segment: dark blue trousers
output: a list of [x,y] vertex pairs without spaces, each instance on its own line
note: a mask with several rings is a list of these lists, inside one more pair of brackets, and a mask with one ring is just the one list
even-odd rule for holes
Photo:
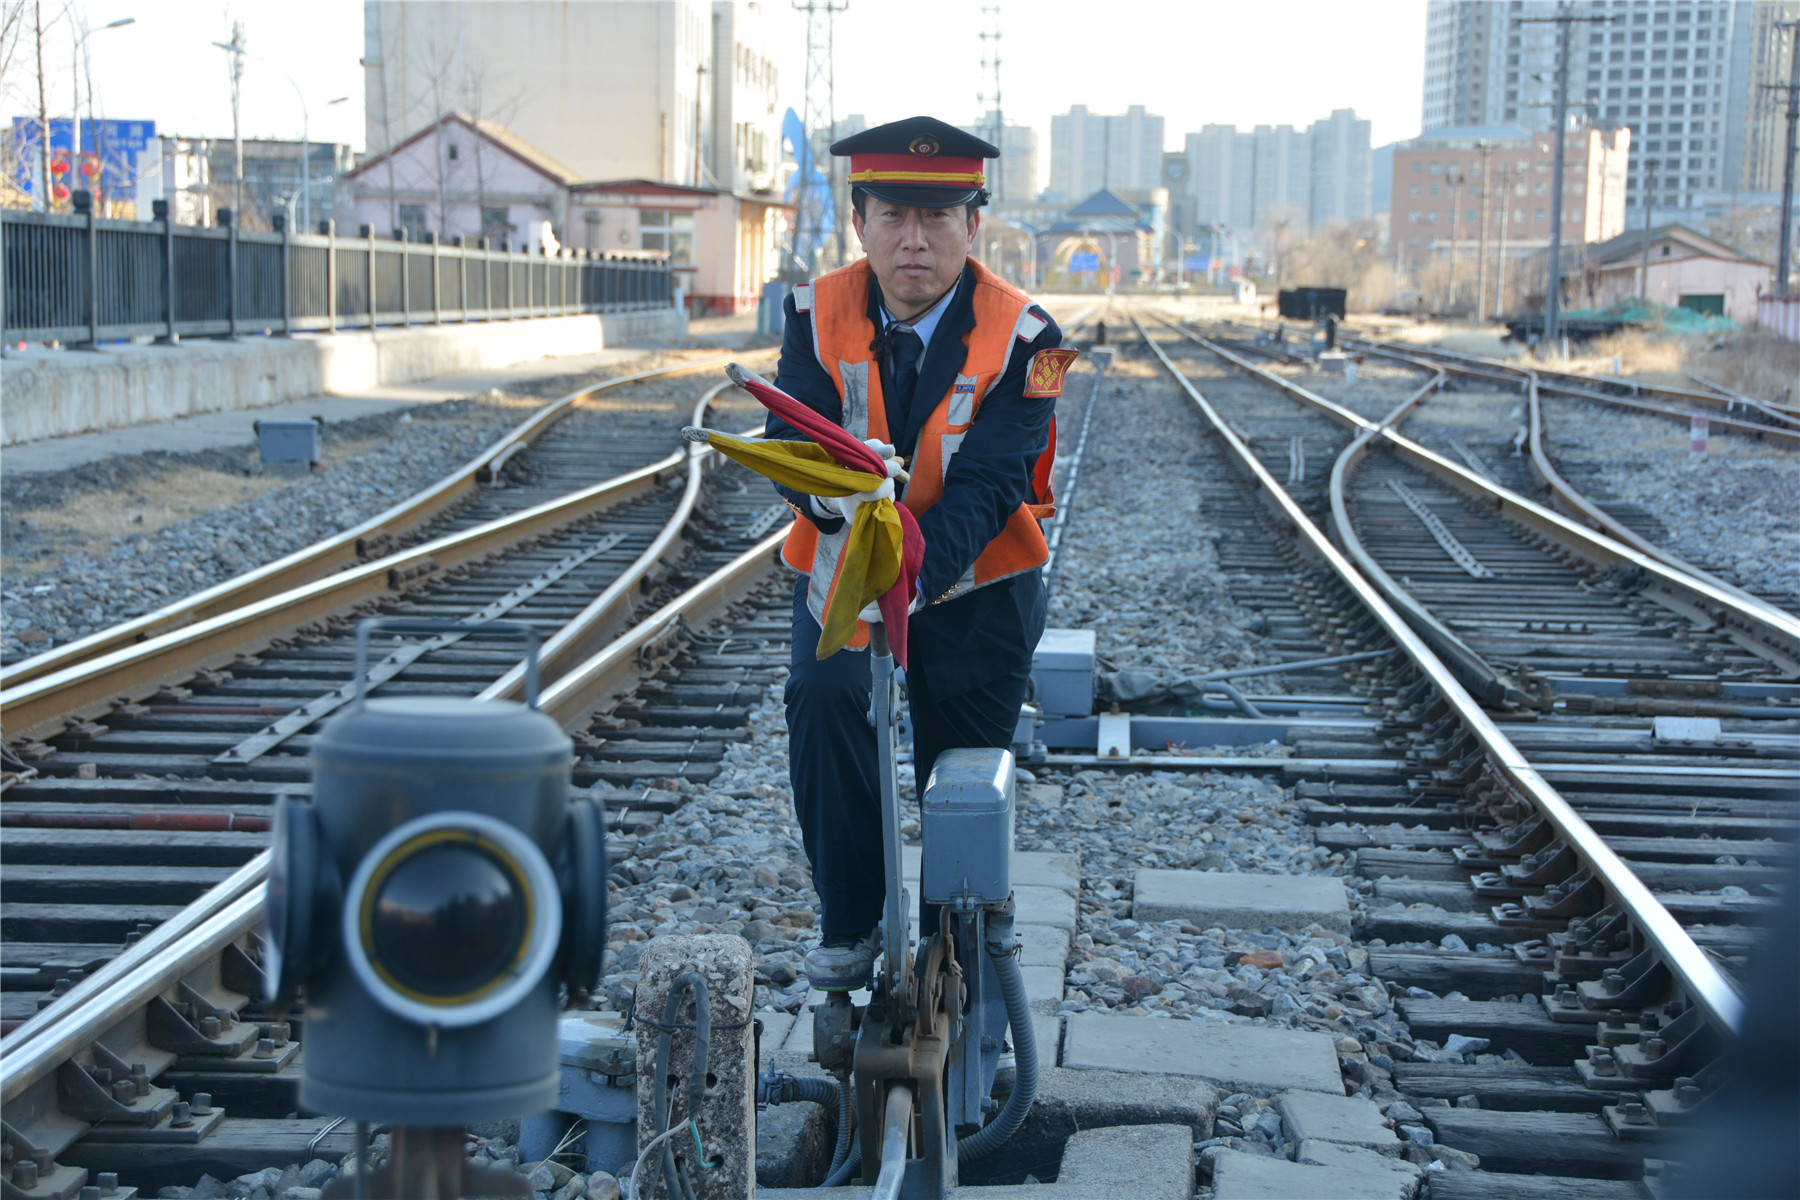
[[[808,578],[800,575],[795,583],[790,673],[785,690],[791,780],[795,809],[822,909],[820,925],[823,936],[851,936],[866,932],[880,922],[885,896],[875,735],[868,718],[871,705],[870,652],[845,649],[820,662],[815,656],[820,629],[807,604]],[[922,791],[936,757],[946,749],[976,747],[1007,748],[1011,743],[1029,680],[1029,659],[996,679],[949,697],[932,697],[920,676],[908,676],[907,687],[918,788]],[[912,625],[914,639],[919,636],[919,622]]]

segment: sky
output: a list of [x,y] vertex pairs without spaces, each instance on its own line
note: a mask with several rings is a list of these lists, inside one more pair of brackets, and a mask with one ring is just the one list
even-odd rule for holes
[[[1346,106],[1371,121],[1374,146],[1416,135],[1422,95],[1425,0],[1037,0],[998,0],[1003,110],[1008,120],[1039,129],[1040,171],[1048,173],[1050,116],[1081,103],[1094,113],[1121,113],[1134,103],[1164,117],[1166,149],[1180,149],[1184,134],[1209,123],[1306,125]],[[244,22],[247,51],[240,110],[244,137],[299,137],[304,104],[311,138],[363,147],[363,4],[357,0],[42,0],[46,19],[71,9],[94,31],[85,42],[99,116],[156,121],[159,132],[199,136],[230,136],[229,55],[210,43],[229,41],[233,19]],[[979,36],[994,25],[978,0],[853,0],[836,19],[835,83],[839,116],[862,112],[872,124],[926,112],[956,123],[973,123],[985,109],[978,97],[993,90],[981,60],[996,44]],[[806,23],[784,0],[763,0],[776,36],[784,105],[803,108]],[[71,101],[71,20],[65,15],[46,31],[46,82],[52,116],[68,114]],[[36,80],[29,39],[3,80],[5,118],[36,111]],[[98,27],[127,16],[135,23],[111,30]]]

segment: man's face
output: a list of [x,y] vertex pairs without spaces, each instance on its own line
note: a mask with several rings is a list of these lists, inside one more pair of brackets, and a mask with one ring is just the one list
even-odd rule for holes
[[979,213],[969,214],[962,205],[948,208],[922,208],[899,205],[871,196],[865,202],[866,213],[853,213],[853,227],[871,263],[890,311],[902,321],[917,316],[952,286],[960,274],[979,227]]

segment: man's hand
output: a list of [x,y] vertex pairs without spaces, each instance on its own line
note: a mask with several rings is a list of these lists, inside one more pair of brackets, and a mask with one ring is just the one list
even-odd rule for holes
[[889,443],[874,438],[864,439],[864,444],[882,459],[889,479],[899,479],[904,482],[910,478],[903,464],[903,460],[896,456],[894,447]]
[[858,506],[862,503],[894,498],[894,488],[892,478],[885,480],[876,488],[868,492],[854,493],[846,496],[821,498],[822,504],[832,508],[847,521],[854,522]]

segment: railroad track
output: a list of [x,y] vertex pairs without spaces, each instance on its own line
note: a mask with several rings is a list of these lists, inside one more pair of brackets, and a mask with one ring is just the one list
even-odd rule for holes
[[[6,869],[3,902],[6,1143],[0,1177],[21,1195],[70,1195],[90,1177],[150,1188],[345,1154],[351,1133],[321,1118],[297,1118],[299,1027],[276,1019],[262,1004],[260,920],[274,798],[308,791],[311,730],[356,694],[352,624],[367,612],[469,625],[496,618],[529,625],[543,638],[541,707],[575,735],[574,782],[605,803],[614,833],[643,831],[680,805],[670,781],[704,782],[717,774],[726,744],[741,737],[747,712],[787,664],[791,597],[776,553],[788,515],[763,480],[697,446],[662,455],[682,423],[705,424],[723,383],[692,404],[668,404],[640,431],[578,412],[590,388],[559,401],[556,425],[539,415],[446,481],[391,511],[412,546],[337,572],[348,534],[283,561],[283,579],[324,576],[272,595],[265,575],[205,600],[167,609],[168,633],[145,627],[97,636],[59,669],[37,669],[4,697],[8,727],[38,734],[9,748],[31,765],[0,800]],[[523,690],[517,645],[454,627],[427,640],[396,644],[365,676],[370,695],[508,697]],[[586,484],[602,466],[623,471],[603,484]]]
[[[1616,1139],[1678,1122],[1710,1085],[1705,1068],[1738,1019],[1732,972],[1749,947],[1747,920],[1768,907],[1757,870],[1792,852],[1791,765],[1768,752],[1800,708],[1792,668],[1777,661],[1794,635],[1709,586],[1575,527],[1569,550],[1541,530],[1553,516],[1521,497],[1470,501],[1463,471],[1380,428],[1389,414],[1309,407],[1221,354],[1184,342],[1159,347],[1145,330],[1143,348],[1201,383],[1189,400],[1220,420],[1201,448],[1209,514],[1233,597],[1263,613],[1263,638],[1282,659],[1290,707],[1296,760],[1269,760],[1297,790],[1321,845],[1354,852],[1374,891],[1358,932],[1389,943],[1370,952],[1370,968],[1396,990],[1408,984],[1469,999],[1398,999],[1418,1038],[1487,1033],[1532,1061],[1513,1075],[1460,1063],[1392,1062],[1391,1079],[1419,1102],[1478,1095],[1481,1109],[1428,1108],[1439,1141],[1483,1153],[1486,1168],[1633,1179],[1655,1146]],[[350,1135],[317,1119],[294,1120],[294,1029],[277,1028],[256,1002],[262,802],[294,783],[303,729],[245,763],[212,759],[261,733],[273,714],[258,712],[185,755],[197,773],[178,780],[118,779],[139,799],[51,801],[45,823],[79,812],[213,821],[211,890],[126,947],[92,942],[115,958],[50,962],[9,983],[66,993],[6,1040],[5,1101],[29,1131],[15,1144],[50,1152],[63,1171],[131,1169],[127,1183],[180,1182],[345,1153]],[[617,828],[639,829],[675,803],[656,779],[704,780],[787,655],[787,591],[769,572],[775,538],[748,531],[769,493],[752,479],[746,508],[717,497],[697,544],[737,531],[748,552],[676,565],[690,575],[721,564],[695,589],[666,578],[632,633],[569,657],[543,695],[543,706],[577,734],[578,777],[606,801]],[[1640,641],[1687,656],[1642,663],[1540,656],[1508,639],[1524,600],[1485,620],[1441,609],[1468,590],[1466,569],[1389,482],[1398,480],[1471,557],[1507,581],[1540,568],[1601,584],[1537,588],[1655,625]],[[217,708],[246,707],[271,680],[309,680],[312,687],[273,693],[273,709],[328,695],[348,679],[340,642],[274,647]],[[516,653],[472,638],[437,648],[385,685],[445,694],[493,693]],[[122,1094],[160,1130],[182,1100],[189,1123],[146,1150],[118,1123],[68,1114],[51,1099],[72,1071]],[[109,736],[78,724],[53,737],[39,776],[5,801],[108,784],[116,763],[80,765]],[[402,603],[422,616],[437,602],[485,607],[519,592],[517,578],[477,582],[473,571],[431,576]],[[175,1017],[192,1024],[217,1016],[213,1040],[239,1052],[182,1055],[156,1046],[144,1010],[176,989]],[[1456,637],[1469,657],[1444,656],[1414,629],[1418,613],[1383,592],[1439,579],[1443,595],[1405,597]],[[1380,719],[1368,737],[1305,725],[1352,694]],[[237,672],[209,680],[125,718],[186,719]],[[1718,722],[1715,742],[1660,737],[1659,717]],[[538,533],[537,578],[584,552]],[[1530,1019],[1490,998],[1542,991],[1550,1001]],[[1063,409],[1064,446],[1078,445],[1094,411]],[[1538,632],[1561,650],[1595,647],[1575,627]],[[1650,580],[1615,593],[1602,586],[1623,564]],[[547,630],[564,618],[552,579],[538,619]],[[0,804],[10,886],[16,826]],[[1320,532],[1326,522],[1359,544],[1349,557]],[[621,514],[675,490],[667,483],[613,509]],[[1523,514],[1506,533],[1484,525],[1491,511]],[[1424,946],[1455,935],[1478,950],[1457,952]],[[196,731],[168,724],[121,731],[165,736]],[[587,596],[604,583],[590,577],[564,591]],[[1407,399],[1428,404],[1435,372]],[[615,551],[567,566],[566,580]],[[580,527],[600,536],[606,513]],[[507,615],[531,617],[532,596]],[[165,786],[195,792],[179,804]]]
[[[544,406],[467,462],[438,481],[363,522],[294,553],[138,617],[0,668],[0,695],[82,663],[234,611],[376,559],[419,539],[426,529],[443,528],[447,514],[459,514],[447,524],[469,525],[476,513],[496,517],[622,471],[671,458],[665,440],[658,440],[648,422],[617,437],[595,436],[593,402],[623,388],[639,393],[698,372],[720,372],[728,359],[721,356],[601,380]],[[508,468],[523,451],[534,448],[529,481]],[[758,351],[744,357],[755,362]]]
[[[1554,371],[1535,365],[1529,369],[1541,391],[1635,411],[1688,424],[1696,413],[1707,415],[1711,428],[1731,434],[1758,438],[1789,447],[1800,446],[1800,414],[1713,387],[1701,390],[1646,383],[1627,378]],[[1346,341],[1374,353],[1419,360],[1476,371],[1522,374],[1525,370],[1512,363],[1430,347],[1419,347],[1351,337]]]
[[[7,729],[39,734],[10,748],[30,769],[0,800],[5,866],[3,910],[9,1178],[32,1177],[51,1194],[90,1165],[147,1184],[190,1183],[202,1173],[285,1152],[295,1162],[316,1129],[292,1128],[295,1042],[260,1010],[257,935],[269,820],[277,793],[305,793],[311,730],[354,694],[350,625],[368,611],[469,625],[497,617],[529,625],[544,639],[545,707],[570,724],[607,701],[610,712],[580,738],[576,781],[611,803],[619,820],[671,807],[628,785],[650,777],[703,777],[759,691],[752,667],[702,665],[627,704],[633,682],[696,640],[686,635],[765,584],[786,510],[753,475],[702,450],[667,450],[725,387],[688,387],[681,403],[653,398],[643,419],[581,412],[578,393],[558,405],[563,421],[535,419],[449,482],[467,481],[489,464],[492,485],[448,505],[443,483],[410,505],[412,546],[268,597],[254,578],[234,592],[245,605],[45,673],[4,694]],[[505,696],[520,690],[517,646],[455,627],[427,640],[385,645],[367,680],[375,695]],[[289,561],[288,570],[326,570],[346,545],[343,537]],[[713,419],[748,416],[754,405],[735,405]],[[621,650],[619,631],[645,619]]]
[[[1658,518],[1635,503],[1615,495],[1593,464],[1561,462],[1552,441],[1552,426],[1580,421],[1587,415],[1583,401],[1540,386],[1539,373],[1528,366],[1448,354],[1417,355],[1409,348],[1378,346],[1378,361],[1411,367],[1425,373],[1444,372],[1454,381],[1444,386],[1469,395],[1473,404],[1491,400],[1485,419],[1470,424],[1464,413],[1451,418],[1442,431],[1418,432],[1418,439],[1502,486],[1525,495],[1540,496],[1565,515],[1670,567],[1751,601],[1787,612],[1800,611],[1800,597],[1784,591],[1770,594],[1746,590],[1720,576],[1717,571],[1668,550],[1669,532]],[[1238,338],[1220,342],[1240,354],[1250,354],[1293,366],[1311,367],[1312,356],[1266,342]],[[1416,425],[1432,426],[1432,412],[1426,411]],[[1510,418],[1515,407],[1523,419],[1515,424]]]
[[[1371,967],[1389,984],[1461,996],[1397,1001],[1418,1038],[1465,1034],[1522,1051],[1533,1063],[1529,1073],[1436,1064],[1390,1063],[1397,1087],[1424,1102],[1478,1095],[1481,1109],[1427,1109],[1438,1141],[1481,1153],[1486,1169],[1635,1180],[1659,1135],[1682,1125],[1714,1084],[1715,1061],[1741,1017],[1736,975],[1794,851],[1793,737],[1800,708],[1794,665],[1795,618],[1612,542],[1408,441],[1388,423],[1350,415],[1222,346],[1187,334],[1187,345],[1151,346],[1173,375],[1201,377],[1191,396],[1257,483],[1254,493],[1291,518],[1289,537],[1329,564],[1362,610],[1330,621],[1359,635],[1337,649],[1358,649],[1384,639],[1406,653],[1369,697],[1383,716],[1375,750],[1341,745],[1335,767],[1287,771],[1323,846],[1357,853],[1357,873],[1375,884],[1358,933],[1408,949],[1371,951]],[[1330,529],[1299,523],[1316,504],[1282,492],[1281,422],[1267,422],[1267,397],[1282,394],[1356,430],[1355,443],[1331,466]],[[1243,403],[1241,386],[1216,387],[1221,362],[1260,381],[1264,398]],[[1435,1176],[1432,1195],[1491,1194]],[[1334,747],[1318,738],[1299,752],[1324,763]],[[1543,993],[1536,1010],[1493,998]],[[1450,937],[1476,952],[1428,949]]]

